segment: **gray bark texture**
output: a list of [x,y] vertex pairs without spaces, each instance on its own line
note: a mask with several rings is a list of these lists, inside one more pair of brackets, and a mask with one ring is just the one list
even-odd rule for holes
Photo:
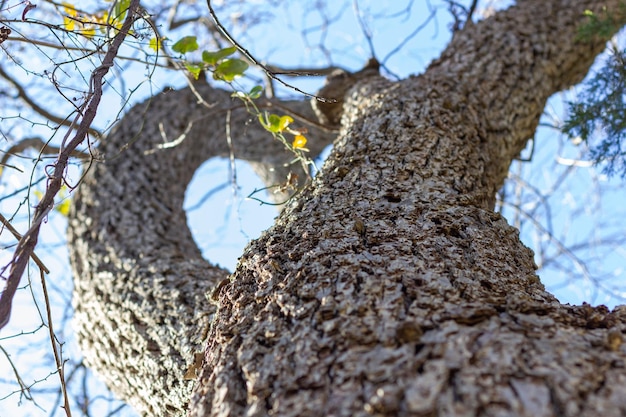
[[[144,415],[243,416],[626,416],[626,306],[615,308],[561,305],[538,281],[532,252],[519,241],[518,231],[492,210],[495,192],[502,185],[510,163],[532,138],[548,96],[581,80],[607,39],[581,40],[576,36],[587,8],[602,15],[604,6],[619,26],[625,22],[619,0],[519,0],[517,5],[456,33],[447,49],[422,75],[393,83],[376,76],[359,81],[344,97],[341,131],[320,175],[284,208],[275,225],[247,247],[234,274],[204,262],[188,230],[182,204],[185,188],[195,169],[208,157],[228,154],[224,132],[225,114],[232,108],[231,127],[235,156],[253,161],[268,173],[289,159],[225,93],[200,84],[196,89],[213,107],[200,106],[189,90],[166,92],[131,110],[100,148],[104,161],[91,167],[76,197],[69,233],[75,280],[76,323],[87,363],[99,372],[110,387]],[[181,145],[151,153],[163,140],[158,127],[161,122],[168,141],[177,138],[193,122]],[[314,154],[331,139],[320,131],[309,138]],[[309,118],[315,116],[305,103],[283,103]],[[196,382],[183,378],[201,356]]]

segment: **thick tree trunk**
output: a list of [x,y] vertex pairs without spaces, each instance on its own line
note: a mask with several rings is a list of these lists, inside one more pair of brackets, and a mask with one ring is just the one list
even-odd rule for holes
[[[121,144],[132,141],[132,146],[114,160],[93,168],[77,196],[70,234],[76,279],[76,311],[86,358],[118,393],[148,415],[178,415],[185,406],[191,387],[182,379],[203,341],[209,338],[190,409],[193,416],[521,415],[551,416],[626,415],[626,347],[622,343],[626,310],[564,306],[544,290],[536,275],[532,253],[520,243],[517,231],[492,211],[495,191],[502,185],[510,163],[533,134],[548,96],[582,79],[605,40],[579,41],[577,35],[586,8],[601,13],[603,6],[618,19],[619,1],[519,0],[518,5],[457,33],[445,53],[421,76],[394,83],[373,77],[355,87],[346,101],[340,136],[321,174],[283,211],[275,226],[247,248],[228,283],[217,286],[227,273],[204,262],[193,244],[181,209],[184,187],[203,157],[224,152],[217,141],[186,141],[173,152],[144,153],[160,141],[155,121],[171,121],[171,136],[184,129],[188,120],[208,115],[181,92],[176,101],[193,115],[180,119],[156,98],[142,135],[137,136],[140,110],[132,111],[104,148],[107,156]],[[216,132],[220,103],[203,121],[199,132]],[[226,98],[206,88],[209,102],[224,103]],[[209,291],[219,301],[217,311],[204,298]],[[233,118],[232,125],[245,130],[244,117]]]

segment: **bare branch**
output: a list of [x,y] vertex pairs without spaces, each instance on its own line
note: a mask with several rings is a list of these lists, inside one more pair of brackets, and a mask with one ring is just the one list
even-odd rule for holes
[[435,17],[436,13],[436,9],[432,8],[430,13],[426,20],[411,33],[401,42],[392,50],[384,57],[381,63],[384,67],[385,62],[392,56],[403,48],[408,41],[409,41],[425,28],[430,21]]
[[371,55],[371,59],[376,57],[372,33],[370,29],[365,21],[362,13],[359,7],[358,0],[353,0],[353,5],[354,11],[357,17],[361,30],[367,41]]
[[40,276],[45,302],[47,319],[48,321],[49,338],[52,346],[52,350],[59,375],[61,387],[64,403],[63,408],[67,416],[67,417],[71,417],[71,411],[67,392],[67,388],[65,380],[64,365],[61,355],[58,348],[54,331],[53,324],[50,301],[49,298],[44,275],[42,270],[40,270]]
[[472,18],[477,6],[478,2],[478,0],[473,0],[468,12],[467,15],[465,24],[466,24],[471,21]]

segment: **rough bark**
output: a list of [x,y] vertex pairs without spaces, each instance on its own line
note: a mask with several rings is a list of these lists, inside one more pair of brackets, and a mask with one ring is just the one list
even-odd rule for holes
[[[354,416],[365,415],[572,416],[588,415],[621,416],[626,414],[626,346],[622,345],[626,309],[562,305],[545,290],[536,275],[532,252],[520,243],[517,231],[491,210],[495,192],[502,184],[511,161],[532,136],[548,96],[582,79],[605,40],[580,41],[576,34],[586,8],[600,13],[603,6],[621,19],[619,1],[527,0],[480,23],[467,25],[423,75],[395,83],[372,77],[352,89],[345,101],[341,133],[321,174],[285,209],[273,227],[246,249],[234,274],[214,292],[220,305],[216,312],[203,298],[227,273],[205,263],[194,246],[180,209],[185,185],[204,155],[217,153],[212,141],[146,157],[142,153],[158,141],[155,127],[150,124],[129,151],[91,171],[78,196],[70,233],[76,277],[76,309],[87,357],[121,396],[151,415],[172,415],[183,409],[190,389],[181,379],[208,330],[208,345],[189,409],[192,416]],[[137,135],[132,112],[105,148],[114,149]],[[180,131],[186,124],[164,108],[151,114],[147,120],[169,119]]]

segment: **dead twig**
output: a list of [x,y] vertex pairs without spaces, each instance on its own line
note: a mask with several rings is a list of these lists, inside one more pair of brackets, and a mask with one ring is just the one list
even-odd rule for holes
[[[49,120],[63,126],[71,126],[72,122],[66,118],[62,118],[51,113],[42,107],[27,94],[23,86],[13,78],[0,66],[0,76],[10,83],[17,91],[18,97],[22,99],[26,103],[37,113]],[[98,130],[88,127],[88,133],[98,138],[102,136]]]
[[40,270],[40,276],[43,293],[45,299],[46,313],[48,324],[49,336],[52,347],[53,353],[59,376],[64,403],[63,407],[67,416],[67,417],[71,417],[71,412],[65,379],[64,366],[62,359],[62,355],[59,351],[54,331],[53,324],[50,301],[48,295],[47,288],[43,271]]

